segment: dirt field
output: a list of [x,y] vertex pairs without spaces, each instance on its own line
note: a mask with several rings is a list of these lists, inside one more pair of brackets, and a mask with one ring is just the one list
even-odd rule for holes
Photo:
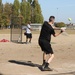
[[[73,31],[73,34],[69,34],[69,36],[65,36],[61,35],[55,38],[52,35],[52,46],[55,54],[55,58],[54,59],[50,65],[51,68],[53,68],[53,71],[51,72],[42,72],[39,68],[39,67],[42,63],[42,52],[38,44],[38,40],[39,34],[37,33],[38,34],[33,34],[33,36],[32,43],[30,44],[19,44],[10,42],[6,43],[0,43],[0,73],[1,73],[0,75],[75,75],[75,33],[74,35],[75,31]],[[0,39],[6,39],[10,40],[10,34],[0,34]],[[25,37],[23,35],[23,42],[25,41]],[[4,33],[2,32],[0,32],[0,33]],[[7,31],[6,33],[8,33]]]
[[[0,30],[0,34],[10,34],[11,29],[10,31],[10,29],[2,29],[4,30]],[[75,30],[67,30],[65,31],[69,34],[75,34]],[[37,31],[32,31],[33,34],[39,34],[41,32]],[[22,33],[26,32],[24,31],[23,29]],[[57,32],[58,32],[58,31],[57,30]]]

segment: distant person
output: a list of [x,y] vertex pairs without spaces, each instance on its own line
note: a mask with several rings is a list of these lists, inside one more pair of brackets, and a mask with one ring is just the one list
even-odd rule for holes
[[[43,71],[52,71],[51,67],[50,69],[49,66],[49,65],[54,57],[54,53],[50,43],[51,41],[51,35],[53,35],[55,37],[61,34],[64,30],[59,29],[61,30],[60,31],[58,34],[55,33],[54,28],[57,29],[58,29],[60,28],[57,28],[53,27],[54,21],[55,21],[55,17],[54,16],[50,16],[49,21],[50,22],[45,21],[42,27],[41,32],[39,38],[39,44],[41,48],[44,53],[43,54],[43,63],[41,69]],[[47,54],[49,57],[49,59],[46,59]]]
[[31,22],[29,21],[26,27],[26,33],[25,31],[26,39],[26,44],[31,43],[32,37],[32,32],[31,34],[32,29],[31,26]]

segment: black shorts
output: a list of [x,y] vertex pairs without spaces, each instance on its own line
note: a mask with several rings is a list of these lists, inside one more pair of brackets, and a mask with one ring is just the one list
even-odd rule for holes
[[26,34],[27,39],[28,38],[32,38],[32,34],[30,33],[31,34],[27,33]]
[[52,49],[51,45],[48,41],[40,39],[39,42],[39,44],[42,50],[43,51],[47,54],[54,54],[53,50]]

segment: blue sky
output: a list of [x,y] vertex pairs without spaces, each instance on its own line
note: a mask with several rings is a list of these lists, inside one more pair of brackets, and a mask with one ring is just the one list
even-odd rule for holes
[[[75,0],[38,0],[41,5],[42,11],[44,18],[44,20],[48,20],[49,16],[54,15],[56,17],[56,21],[61,21],[62,22],[69,23],[68,18],[72,18],[72,22],[75,23]],[[15,0],[1,0],[4,2],[2,3],[9,2],[10,2],[10,3],[14,1]],[[21,1],[22,0],[20,0],[20,1]]]

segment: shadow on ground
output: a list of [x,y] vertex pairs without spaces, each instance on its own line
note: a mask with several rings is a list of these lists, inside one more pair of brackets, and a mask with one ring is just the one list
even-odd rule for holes
[[[38,67],[41,71],[41,65],[32,63],[32,61],[19,61],[13,60],[9,60],[8,62],[20,65],[23,65],[33,67]],[[75,71],[73,72],[64,73],[54,74],[46,74],[49,75],[75,75]]]
[[25,42],[18,42],[15,41],[11,43],[22,44],[28,44]]
[[9,60],[10,63],[15,63],[16,64],[29,66],[34,67],[40,67],[42,65],[32,63],[32,61],[19,61],[13,60]]
[[23,65],[33,67],[38,67],[41,71],[41,65],[32,63],[32,61],[19,61],[13,60],[9,60],[8,62],[20,65]]
[[64,73],[54,74],[46,74],[49,75],[75,75],[75,71],[73,72]]
[[0,75],[3,75],[1,72]]

